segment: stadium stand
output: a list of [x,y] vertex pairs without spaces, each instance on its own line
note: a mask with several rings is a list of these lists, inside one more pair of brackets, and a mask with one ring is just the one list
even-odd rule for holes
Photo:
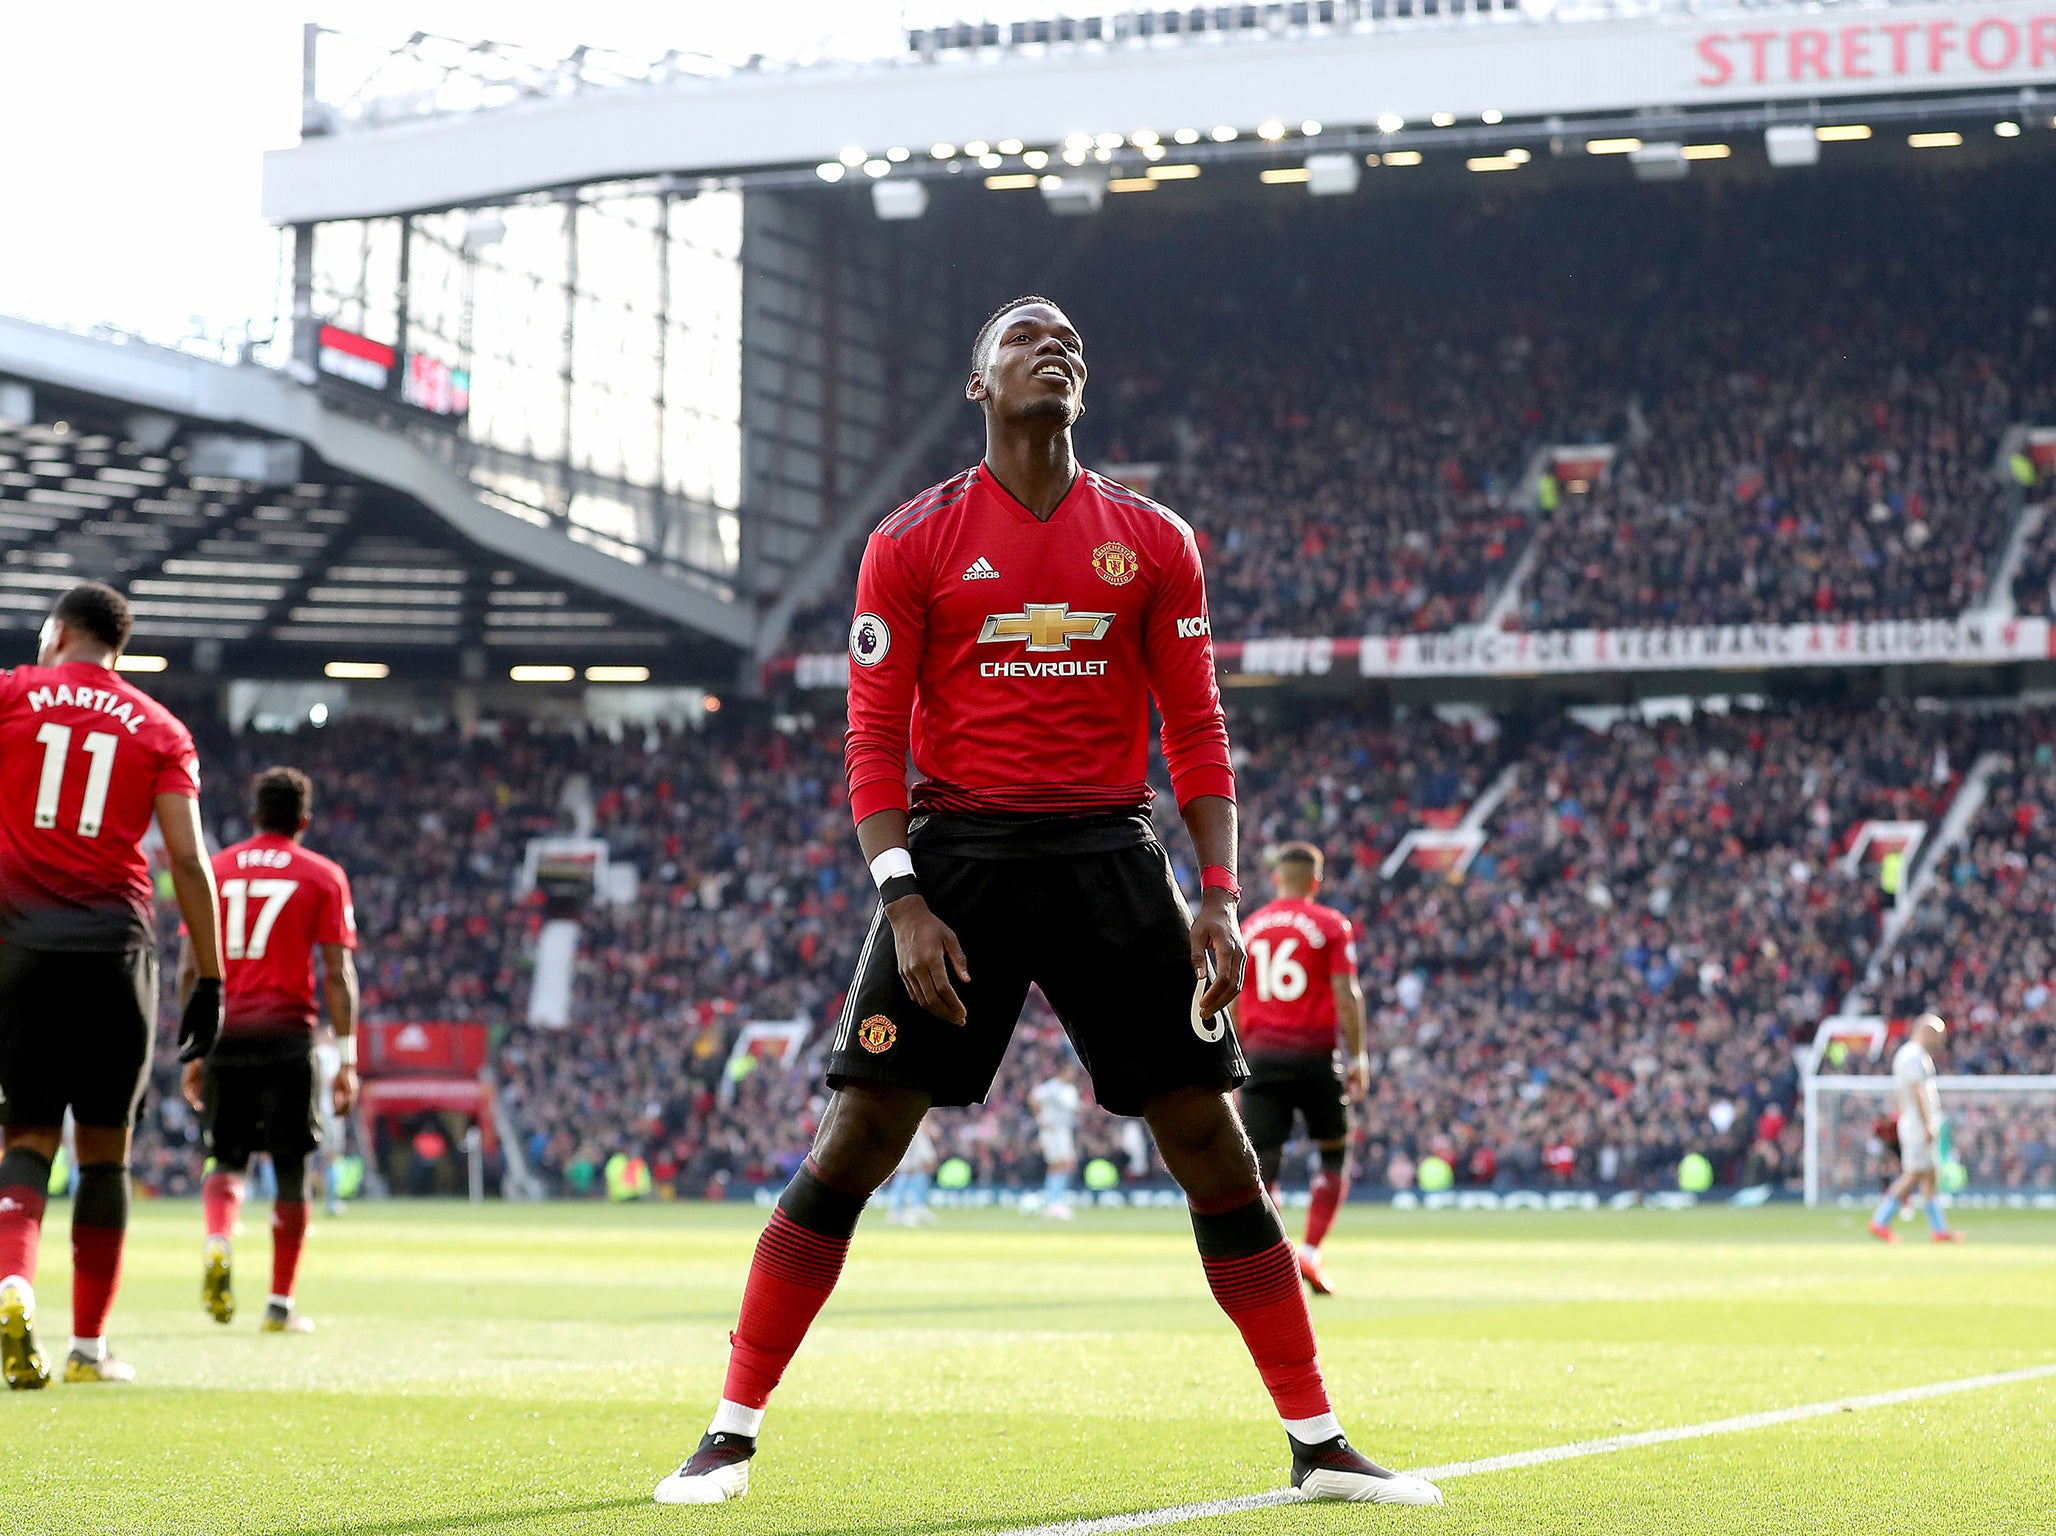
[[[1974,1046],[1951,1070],[2048,1070],[2056,1059],[2035,914],[2056,792],[2047,717],[1822,707],[1590,729],[1560,717],[1540,722],[1312,716],[1240,731],[1247,864],[1280,839],[1313,836],[1332,850],[1328,897],[1360,921],[1377,1085],[1357,1134],[1361,1181],[1408,1183],[1423,1156],[1443,1155],[1464,1182],[1489,1187],[1667,1187],[1688,1150],[1713,1159],[1722,1183],[1789,1182],[1797,1173],[1795,1046],[1864,972],[1885,903],[1873,869],[1844,873],[1839,856],[1864,818],[1937,819],[1978,749],[2017,740],[2028,766],[1990,801],[1948,884],[1898,949],[1907,964],[1891,1011],[1939,1001],[1971,1022]],[[511,728],[470,736],[348,717],[323,731],[205,738],[210,833],[240,836],[240,785],[279,758],[312,772],[319,792],[313,843],[352,870],[364,940],[365,1007],[370,1019],[476,1019],[494,1028],[496,1070],[531,1165],[552,1191],[589,1194],[616,1150],[646,1158],[659,1185],[687,1197],[780,1182],[801,1157],[823,1102],[817,1060],[870,913],[871,889],[846,822],[836,731],[812,726],[599,735]],[[568,825],[566,784],[577,774],[588,783],[595,832],[642,875],[636,902],[586,911],[571,1028],[532,1028],[523,1021],[541,898],[514,895],[526,840]],[[989,1104],[938,1116],[944,1155],[964,1156],[981,1182],[1028,1185],[1041,1174],[1026,1094],[1068,1051],[1039,997]],[[1405,830],[1453,822],[1511,766],[1514,779],[1467,871],[1379,871]],[[197,1130],[175,1095],[165,1049],[136,1162],[147,1186],[175,1193],[198,1180]],[[799,1067],[730,1073],[730,1049],[743,1022],[797,1015],[818,1026]],[[1082,1146],[1135,1178],[1153,1174],[1149,1148],[1133,1125],[1091,1112]],[[1981,951],[2007,978],[1952,975],[1937,958],[1964,922],[2007,934]]]
[[[1221,638],[1439,631],[1484,620],[1538,531],[1542,545],[1506,621],[1530,629],[1950,616],[1984,603],[2015,519],[1994,460],[2008,427],[2048,411],[2056,299],[2032,231],[2056,216],[2056,193],[2025,168],[1964,179],[1862,171],[1822,184],[1685,185],[1628,201],[1596,188],[1409,205],[1403,258],[1392,229],[1341,210],[1223,211],[1110,235],[1124,263],[1186,276],[1141,314],[1095,287],[1065,295],[1102,366],[1079,436],[1086,461],[1119,472],[1194,523],[1209,556],[1215,634]],[[1545,509],[1529,473],[1537,448],[1607,442],[1619,452],[1611,480]],[[857,551],[841,577],[792,632],[793,650],[834,650],[842,642]],[[979,448],[967,423],[907,494],[973,460]],[[2046,595],[2056,543],[2045,532],[2019,583]],[[1527,254],[1575,248],[1580,263],[1533,262]]]

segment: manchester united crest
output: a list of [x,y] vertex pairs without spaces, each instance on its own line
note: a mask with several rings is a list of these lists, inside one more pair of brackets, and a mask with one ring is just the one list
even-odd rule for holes
[[1092,555],[1093,568],[1102,579],[1114,586],[1123,586],[1132,581],[1139,572],[1140,564],[1137,553],[1119,542],[1109,541],[1096,548]]
[[897,1039],[896,1025],[884,1015],[871,1015],[862,1021],[857,1031],[858,1041],[868,1053],[880,1054],[890,1049]]

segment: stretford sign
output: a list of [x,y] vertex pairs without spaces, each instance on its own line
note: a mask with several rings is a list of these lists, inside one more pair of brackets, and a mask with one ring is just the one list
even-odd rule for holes
[[[2056,656],[2048,619],[1940,619],[1919,621],[1576,630],[1534,633],[1461,631],[1398,637],[1281,637],[1215,643],[1221,673],[1273,677],[1361,676],[1366,678],[1513,677],[1560,674],[1772,669],[1922,664],[1978,664],[2048,660]],[[847,653],[803,654],[767,669],[767,684],[810,689],[846,689],[848,681]]]
[[1964,7],[1952,14],[1887,12],[1813,15],[1788,26],[1741,25],[1702,32],[1695,44],[1698,67],[1694,83],[1704,91],[1721,91],[1738,86],[1881,85],[1919,89],[1944,83],[1968,83],[2025,70],[2056,75],[2056,6],[2010,8]]
[[466,204],[528,191],[664,172],[695,175],[831,160],[844,149],[1014,138],[1045,147],[1074,132],[1221,123],[1249,132],[1275,114],[1355,127],[1391,114],[1416,125],[1445,110],[1467,118],[1492,109],[1509,120],[1722,104],[1821,100],[1824,115],[1832,98],[2020,86],[2056,81],[2056,0],[1988,0],[1984,3],[1769,5],[1662,0],[1637,16],[1531,6],[1519,17],[1422,13],[1341,35],[1209,40],[1207,45],[1052,48],[974,64],[845,64],[579,91],[478,112],[456,112],[367,129],[352,123],[265,156],[263,209],[275,223],[297,223]]

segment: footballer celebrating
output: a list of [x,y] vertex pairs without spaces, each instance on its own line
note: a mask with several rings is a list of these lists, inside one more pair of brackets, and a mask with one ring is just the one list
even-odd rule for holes
[[[1298,1251],[1299,1272],[1317,1294],[1333,1293],[1319,1249],[1348,1190],[1349,1104],[1368,1087],[1364,1008],[1352,925],[1341,913],[1314,900],[1324,874],[1324,855],[1310,843],[1294,842],[1277,849],[1271,864],[1277,899],[1255,912],[1243,928],[1249,968],[1236,1019],[1251,1074],[1240,1095],[1241,1112],[1266,1183],[1275,1187],[1296,1113],[1318,1147],[1319,1171],[1313,1183],[1304,1239]],[[1340,1024],[1343,1064],[1338,1071],[1335,1045]]]
[[[316,1063],[315,952],[322,959],[322,1001],[340,1057],[329,1096],[338,1117],[354,1103],[358,982],[352,955],[357,936],[347,876],[337,864],[301,845],[311,813],[311,781],[297,769],[275,767],[256,778],[251,795],[252,837],[220,852],[212,863],[218,887],[226,965],[225,1010],[220,1038],[205,1060],[187,1064],[182,1088],[201,1116],[212,1166],[204,1182],[203,1307],[223,1325],[234,1317],[231,1241],[253,1152],[269,1154],[278,1180],[272,1223],[272,1279],[262,1329],[275,1332],[312,1331],[294,1305],[295,1280],[308,1223],[308,1160],[322,1142],[321,1074]],[[189,941],[181,955],[181,990],[197,981],[196,953]]]
[[[1350,1448],[1327,1396],[1297,1263],[1231,1098],[1248,1073],[1225,1010],[1241,986],[1234,780],[1213,661],[1203,574],[1193,531],[1168,510],[1077,464],[1070,431],[1081,412],[1087,368],[1079,332],[1051,301],[1026,297],[998,309],[976,335],[966,394],[985,414],[985,459],[899,508],[872,533],[862,562],[851,634],[846,765],[852,813],[881,898],[827,1060],[832,1098],[809,1156],[782,1195],[757,1246],[734,1333],[722,1400],[698,1449],[655,1490],[659,1503],[714,1503],[744,1495],[766,1403],[835,1285],[865,1201],[891,1175],[929,1108],[984,1100],[1033,983],[1054,1006],[1104,1109],[1146,1119],[1166,1166],[1185,1191],[1207,1283],[1245,1342],[1288,1434],[1294,1483],[1306,1497],[1411,1504],[1440,1503],[1431,1483],[1387,1472]],[[1198,915],[1190,914],[1151,826],[1146,774],[1152,697],[1174,792],[1203,868]],[[920,783],[907,790],[909,752]]]
[[159,991],[152,881],[143,843],[154,815],[164,843],[178,905],[193,939],[196,977],[181,1018],[180,1059],[196,1060],[209,1049],[221,1018],[221,969],[212,880],[199,820],[196,753],[188,729],[169,711],[114,671],[133,627],[126,598],[107,586],[89,582],[64,593],[43,627],[37,664],[16,669],[0,681],[0,1143],[0,1372],[11,1389],[43,1388],[51,1375],[36,1334],[35,1274],[46,1195],[67,1109],[74,1116],[78,1172],[71,1224],[73,1337],[63,1371],[67,1382],[126,1382],[135,1372],[106,1348],[106,1325],[119,1279],[130,1200],[130,1132],[148,1080]]

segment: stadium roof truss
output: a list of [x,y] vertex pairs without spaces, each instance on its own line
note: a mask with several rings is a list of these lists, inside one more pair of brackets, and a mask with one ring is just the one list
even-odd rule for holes
[[780,65],[757,58],[737,68],[678,53],[636,62],[586,49],[564,60],[535,60],[503,46],[416,35],[326,98],[315,87],[312,35],[302,143],[266,156],[264,212],[286,225],[471,205],[539,190],[662,173],[732,188],[792,186],[850,175],[886,182],[979,172],[1061,174],[1163,147],[1194,161],[1309,151],[1495,149],[1582,135],[1661,136],[1711,124],[1729,129],[1813,122],[1834,103],[1862,102],[1881,121],[2038,106],[2034,87],[2056,84],[2056,29],[2034,0],[1371,0],[1272,0],[1022,23],[922,29],[896,58]]
[[137,651],[174,651],[197,671],[247,676],[305,676],[330,662],[405,661],[404,675],[466,679],[502,678],[513,664],[645,665],[659,681],[725,678],[751,633],[752,617],[706,574],[629,560],[537,509],[478,493],[435,430],[410,434],[327,406],[317,393],[270,369],[227,367],[170,350],[84,337],[0,318],[0,385],[0,630],[33,633],[57,594],[80,579],[106,579],[127,590],[137,617]]

